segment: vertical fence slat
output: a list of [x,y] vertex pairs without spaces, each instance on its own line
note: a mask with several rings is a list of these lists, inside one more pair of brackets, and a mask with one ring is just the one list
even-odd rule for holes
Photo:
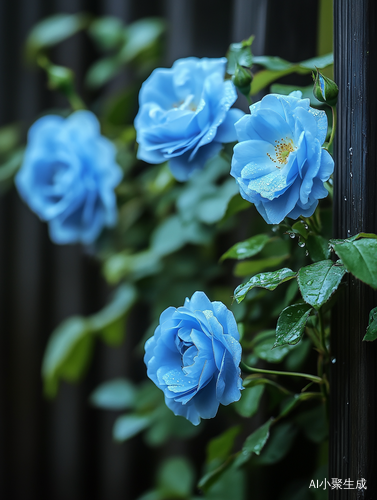
[[[376,194],[377,180],[376,157],[377,150],[376,131],[377,101],[375,86],[377,71],[376,5],[374,0],[334,0],[334,11],[335,78],[339,86],[338,117],[338,127],[334,153],[336,168],[334,176],[334,237],[343,238],[362,232],[377,232],[377,211]],[[367,490],[331,490],[330,499],[377,499],[377,477],[375,473],[377,461],[376,432],[377,406],[377,343],[361,342],[368,322],[369,311],[377,304],[377,296],[372,290],[350,276],[346,287],[333,315],[331,346],[333,359],[331,381],[330,464],[329,477],[345,480],[349,478],[355,482],[362,478],[367,480]]]

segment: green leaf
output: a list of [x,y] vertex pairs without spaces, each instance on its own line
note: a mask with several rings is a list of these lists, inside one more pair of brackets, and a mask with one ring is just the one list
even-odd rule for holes
[[24,149],[20,150],[17,150],[9,156],[6,162],[0,165],[0,193],[4,193],[7,189],[11,187],[13,183],[13,179],[15,175],[21,166],[23,160],[24,154]]
[[145,18],[138,20],[127,26],[126,31],[126,35],[127,41],[123,47],[121,53],[122,62],[128,62],[134,59],[156,43],[158,38],[163,34],[166,28],[166,24],[164,20],[160,18],[154,18]]
[[78,14],[57,14],[44,19],[34,26],[29,35],[26,42],[26,54],[29,59],[34,59],[41,50],[48,48],[59,43],[85,28],[89,24],[90,18],[87,14],[80,13]]
[[47,396],[52,397],[56,395],[58,387],[58,381],[60,377],[68,379],[72,381],[78,379],[85,369],[91,352],[91,339],[86,338],[90,332],[90,326],[87,320],[78,316],[73,316],[60,324],[53,332],[47,345],[42,364],[42,373],[44,381],[44,389]]
[[238,190],[238,188],[231,178],[220,186],[217,187],[216,191],[200,200],[197,206],[197,215],[199,220],[207,224],[212,224],[221,220],[224,216],[229,202]]
[[78,341],[65,361],[60,367],[60,377],[65,380],[69,382],[75,382],[80,380],[88,365],[92,355],[94,345],[93,342],[93,338],[89,336],[85,336]]
[[244,444],[240,454],[236,460],[235,465],[239,466],[242,465],[250,459],[253,454],[260,455],[260,454],[268,439],[270,434],[270,428],[275,419],[271,418],[264,424],[251,434],[246,440]]
[[207,455],[206,462],[209,464],[214,461],[219,460],[223,461],[227,459],[232,450],[234,444],[234,440],[240,432],[241,429],[240,426],[235,426],[228,429],[219,436],[212,439],[209,443],[207,447]]
[[122,321],[134,303],[136,299],[137,295],[135,287],[128,283],[123,283],[116,291],[111,302],[99,312],[89,317],[90,324],[92,332],[100,332],[104,340],[111,345],[118,345],[123,341],[124,335],[124,321]]
[[241,211],[243,211],[247,209],[251,206],[250,202],[247,201],[242,198],[239,194],[234,195],[229,202],[223,219],[224,221]]
[[369,285],[375,289],[377,288],[377,261],[376,257],[377,253],[377,235],[362,233],[349,239],[339,240],[330,240],[330,243],[348,271],[354,275],[357,278]]
[[295,277],[297,274],[288,268],[284,268],[277,271],[258,274],[254,276],[247,282],[243,284],[238,286],[235,291],[235,297],[238,303],[243,301],[248,291],[255,287],[260,287],[265,288],[269,290],[273,290],[279,285]]
[[200,224],[196,220],[184,222],[179,216],[173,215],[164,220],[155,230],[151,237],[151,249],[157,256],[161,257],[174,252],[181,248],[188,243],[196,244],[207,243],[211,234]]
[[162,498],[166,499],[187,498],[190,496],[194,483],[194,472],[190,463],[184,457],[174,457],[165,461],[159,471],[158,470],[157,481],[158,489],[161,493]]
[[186,439],[195,435],[200,431],[199,426],[195,426],[189,421],[183,417],[179,416],[175,416],[171,410],[167,408],[163,400],[159,399],[160,406],[153,412],[153,421],[146,433],[144,437],[147,444],[152,447],[160,446],[172,438],[180,438]]
[[118,55],[117,55],[102,58],[94,62],[90,67],[86,74],[85,79],[85,84],[89,87],[94,89],[99,87],[105,84],[117,75],[123,67],[123,63],[120,59]]
[[333,53],[314,58],[298,63],[290,63],[279,58],[270,57],[268,56],[254,57],[254,63],[262,65],[269,69],[262,70],[255,74],[252,82],[251,95],[254,95],[264,88],[282,77],[295,72],[301,74],[308,74],[316,68],[321,69],[333,64]]
[[300,371],[302,366],[306,359],[312,349],[312,342],[307,338],[303,338],[295,347],[295,348],[290,351],[289,355],[285,360],[285,368],[289,371]]
[[216,483],[217,483],[224,473],[231,467],[234,462],[235,458],[234,456],[230,456],[226,461],[214,470],[207,473],[200,479],[198,484],[198,488],[203,490],[206,492]]
[[163,256],[176,251],[186,244],[186,236],[181,219],[175,215],[166,219],[157,227],[152,235],[151,242],[152,249],[158,256]]
[[198,497],[190,498],[190,500],[208,500],[228,500],[233,499],[242,500],[246,500],[246,490],[245,471],[236,469],[233,467],[229,467],[224,470],[222,474],[217,477],[215,482],[205,491],[205,497]]
[[251,46],[255,36],[251,36],[250,38],[239,43],[235,43],[231,44],[228,51],[226,56],[228,60],[228,65],[227,70],[228,74],[233,75],[235,71],[237,64],[241,66],[247,67],[251,67],[253,63],[253,57],[251,51]]
[[285,70],[290,68],[295,65],[279,57],[273,56],[255,56],[253,62],[264,67],[269,70],[278,71]]
[[262,453],[258,459],[258,464],[268,465],[276,463],[282,460],[290,450],[297,434],[297,428],[290,422],[281,422],[272,429],[270,437]]
[[287,345],[273,348],[275,341],[275,330],[267,330],[269,331],[262,332],[255,336],[253,340],[253,352],[258,358],[271,363],[278,363],[282,361],[292,349],[295,349],[295,346]]
[[323,260],[300,269],[297,278],[300,291],[305,302],[318,309],[328,300],[338,287],[346,271],[345,267],[330,260]]
[[75,381],[79,380],[87,366],[93,347],[94,334],[100,333],[109,344],[118,344],[123,337],[124,331],[123,323],[119,326],[118,320],[122,319],[136,298],[135,290],[131,285],[125,284],[118,288],[112,301],[100,312],[86,318],[79,316],[74,316],[63,321],[54,331],[49,339],[43,359],[42,370],[44,381],[44,388],[47,396],[52,397],[56,395],[59,378],[69,381]]
[[107,16],[96,19],[92,23],[88,31],[89,35],[93,38],[96,44],[103,50],[108,50],[117,48],[124,40],[124,25],[120,19],[116,17]]
[[323,69],[327,67],[332,65],[334,62],[333,52],[309,59],[298,64],[302,68],[306,68],[311,71],[313,71],[318,68],[319,69]]
[[0,154],[2,155],[7,154],[16,148],[19,143],[21,139],[21,133],[20,126],[16,124],[11,124],[0,128]]
[[152,413],[158,405],[159,406],[163,401],[163,395],[153,382],[148,379],[139,387],[136,403],[136,408],[137,412],[144,413]]
[[239,260],[251,257],[255,255],[260,252],[271,238],[265,234],[259,234],[248,239],[242,242],[240,242],[232,246],[228,251],[224,253],[220,259],[222,261],[228,258],[235,259]]
[[208,161],[204,170],[195,172],[180,192],[177,202],[177,206],[180,219],[187,224],[196,221],[212,224],[222,219],[227,209],[228,204],[238,191],[237,185],[227,176],[225,181],[221,178],[229,173],[230,161],[225,158],[221,155],[217,155]]
[[151,415],[144,415],[133,413],[135,414],[123,415],[118,417],[114,424],[113,431],[113,437],[115,441],[122,442],[127,440],[136,435],[145,429],[151,424],[152,420]]
[[292,227],[294,233],[298,234],[304,238],[306,240],[308,236],[309,232],[308,227],[306,224],[301,221],[297,221],[299,222],[294,223]]
[[[125,135],[131,136],[134,132],[134,128],[131,126],[125,129],[124,124],[132,121],[135,102],[137,102],[138,89],[136,85],[129,85],[118,93],[112,92],[103,104],[102,119],[104,122],[120,128],[123,130],[122,139],[126,140]],[[130,202],[140,206],[140,199],[131,199]],[[134,144],[134,138],[131,143]]]
[[284,417],[292,411],[297,405],[303,401],[312,399],[317,398],[322,398],[322,396],[320,392],[313,393],[307,392],[306,392],[299,394],[295,394],[295,395],[286,399],[282,405],[279,417]]
[[125,252],[112,255],[105,261],[103,272],[107,280],[110,284],[115,284],[125,277],[130,275],[134,279],[140,279],[146,276],[152,275],[161,270],[161,263],[159,255],[149,250],[131,255],[129,255]]
[[323,236],[318,236],[313,234],[309,234],[306,243],[306,247],[310,255],[311,259],[315,262],[328,259],[330,256],[330,248],[329,241],[322,237]]
[[97,88],[103,85],[119,73],[124,66],[148,51],[151,47],[155,47],[159,38],[165,29],[165,23],[162,19],[156,18],[144,18],[134,22],[126,27],[123,31],[122,38],[125,40],[118,52],[111,56],[107,57],[95,62],[90,68],[86,76],[86,84],[92,88]]
[[279,346],[288,344],[292,345],[296,344],[301,340],[307,320],[312,310],[311,306],[307,304],[295,304],[284,309],[278,319],[276,330],[276,341],[274,346]]
[[255,95],[273,82],[278,79],[293,72],[294,72],[294,66],[291,67],[284,70],[263,70],[258,72],[254,77],[251,86],[251,90],[250,94]]
[[90,397],[90,403],[94,406],[104,409],[117,410],[123,410],[133,408],[136,400],[137,392],[133,384],[129,381],[125,379],[113,379],[113,380],[103,383],[94,390]]
[[248,388],[241,392],[241,399],[234,404],[236,411],[242,416],[247,418],[253,416],[257,411],[259,407],[260,400],[263,394],[264,390],[264,385],[261,384]]
[[366,334],[363,339],[365,341],[373,341],[377,339],[377,307],[370,311],[369,318],[369,323],[366,332]]
[[234,269],[234,275],[237,277],[243,277],[261,272],[267,270],[271,268],[275,268],[283,263],[289,256],[289,254],[285,254],[287,255],[266,257],[261,259],[256,259],[237,263]]
[[162,500],[161,497],[161,496],[158,490],[151,490],[149,491],[148,491],[141,496],[136,499],[138,500]]
[[295,419],[297,423],[306,437],[311,441],[315,443],[320,443],[327,437],[328,433],[328,422],[327,422],[325,406],[324,404],[321,404],[310,410],[304,412],[300,412]]

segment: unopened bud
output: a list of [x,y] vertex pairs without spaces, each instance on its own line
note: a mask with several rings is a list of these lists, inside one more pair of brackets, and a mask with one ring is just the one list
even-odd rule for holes
[[50,65],[47,69],[48,80],[48,84],[51,89],[63,91],[61,92],[65,93],[70,92],[73,86],[74,75],[72,70],[68,68],[61,66],[54,65]]
[[249,96],[251,87],[252,77],[250,71],[243,67],[238,64],[237,63],[234,75],[232,76],[232,80],[234,84],[244,96]]
[[323,75],[317,70],[315,76],[313,72],[314,85],[313,89],[313,93],[316,98],[321,102],[323,102],[331,106],[335,106],[337,101],[338,91],[338,87],[334,81],[327,77]]

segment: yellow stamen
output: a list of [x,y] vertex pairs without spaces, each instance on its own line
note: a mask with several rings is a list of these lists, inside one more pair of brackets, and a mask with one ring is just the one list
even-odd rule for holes
[[285,139],[281,137],[281,140],[275,140],[276,143],[275,148],[275,157],[271,156],[268,152],[267,155],[270,160],[278,164],[274,165],[279,169],[288,162],[288,158],[290,153],[295,151],[295,148],[293,144],[293,140],[286,137]]

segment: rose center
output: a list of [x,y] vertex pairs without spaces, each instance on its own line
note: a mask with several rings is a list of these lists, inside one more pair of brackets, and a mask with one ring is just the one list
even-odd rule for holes
[[276,144],[274,148],[276,154],[273,156],[267,153],[268,158],[275,163],[276,168],[280,169],[282,166],[287,164],[289,155],[290,153],[295,151],[296,149],[293,144],[293,140],[287,137],[279,140],[275,140]]
[[194,101],[194,94],[190,94],[185,98],[186,99],[172,105],[172,108],[181,110],[185,110],[196,111],[197,107],[197,106]]

